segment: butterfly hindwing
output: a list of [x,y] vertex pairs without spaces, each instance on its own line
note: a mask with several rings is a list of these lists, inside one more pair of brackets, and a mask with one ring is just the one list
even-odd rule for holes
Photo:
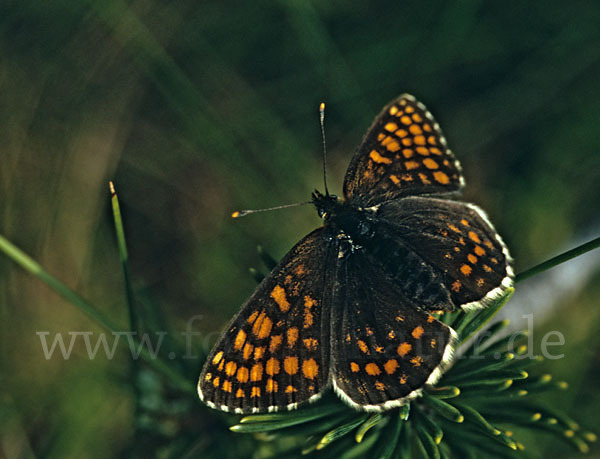
[[386,281],[386,275],[359,255],[341,260],[338,272],[338,288],[335,292],[332,322],[336,324],[337,335],[332,344],[332,376],[335,390],[347,403],[358,409],[370,411],[380,411],[402,405],[419,394],[421,388],[427,383],[435,383],[451,357],[455,342],[454,332],[448,327],[400,296],[394,286]]
[[499,297],[512,285],[514,274],[512,269],[510,256],[504,243],[481,209],[471,204],[427,197],[410,197],[382,204],[378,210],[378,216],[423,262],[437,273],[436,279],[442,279],[442,284],[450,295],[449,306],[460,307],[466,310],[487,306],[490,302]]
[[364,207],[388,200],[408,195],[439,194],[458,191],[464,184],[459,163],[446,145],[446,141],[438,125],[423,104],[419,102],[412,96],[405,94],[388,104],[378,116],[368,131],[359,148],[352,159],[345,176],[343,189],[345,199]]
[[242,413],[255,413],[294,408],[298,403],[318,397],[327,384],[329,372],[329,315],[327,281],[327,262],[330,258],[331,244],[324,235],[325,230],[321,228],[314,231],[297,244],[262,282],[229,325],[209,355],[198,384],[199,397],[210,406],[226,411]]

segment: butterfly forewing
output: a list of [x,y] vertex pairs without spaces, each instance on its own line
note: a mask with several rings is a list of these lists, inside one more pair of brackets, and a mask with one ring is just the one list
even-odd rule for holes
[[451,357],[455,340],[452,330],[429,314],[419,309],[410,301],[398,294],[398,288],[386,280],[386,274],[361,256],[343,257],[340,263],[332,313],[332,323],[336,323],[337,339],[333,340],[332,355],[332,375],[336,392],[348,403],[356,408],[369,411],[379,411],[401,405],[411,398],[415,397],[426,383],[434,383]]
[[344,196],[347,201],[366,207],[388,200],[408,195],[429,194],[441,194],[459,190],[464,184],[459,163],[446,145],[446,141],[438,125],[425,106],[409,95],[402,95],[383,109],[369,129],[358,150],[352,159],[344,180]]
[[226,411],[242,413],[252,413],[291,409],[299,403],[317,397],[327,385],[329,373],[329,304],[328,273],[334,271],[328,265],[335,260],[331,258],[331,244],[325,234],[326,230],[321,228],[314,231],[297,244],[262,282],[220,338],[208,358],[198,384],[199,396],[210,406]]

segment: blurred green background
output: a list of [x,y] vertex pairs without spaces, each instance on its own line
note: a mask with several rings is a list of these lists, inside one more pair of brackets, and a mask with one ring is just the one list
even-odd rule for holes
[[[125,221],[137,304],[147,329],[166,330],[173,349],[181,350],[187,321],[199,314],[192,327],[203,334],[193,339],[198,358],[184,359],[179,351],[172,361],[194,384],[210,344],[254,287],[247,268],[259,265],[255,249],[260,242],[277,258],[320,222],[309,206],[230,220],[231,211],[307,200],[313,188],[322,188],[318,103],[326,100],[330,190],[339,191],[346,165],[368,126],[383,105],[404,91],[420,98],[436,116],[462,165],[468,183],[464,198],[485,207],[512,250],[518,272],[600,233],[600,2],[500,2],[376,2],[256,1],[252,2],[68,1],[4,1],[0,3],[0,232],[126,329],[127,309],[110,208],[109,179],[116,184]],[[2,255],[0,259],[0,458],[156,456],[168,457],[249,456],[255,449],[249,438],[227,432],[227,418],[176,392],[150,371],[139,375],[137,405],[127,350],[89,360],[82,340],[75,344],[71,358],[44,358],[38,331],[65,334],[71,331],[103,331],[77,309]],[[527,298],[546,297],[535,330],[561,330],[565,336],[564,359],[543,364],[558,378],[570,381],[570,390],[554,402],[591,429],[597,429],[600,379],[599,255],[588,255],[586,264],[557,276],[532,280]],[[569,447],[546,436],[524,439],[532,457],[572,455]],[[507,307],[529,312],[530,301],[517,296]],[[550,304],[555,289],[566,286],[557,304]]]

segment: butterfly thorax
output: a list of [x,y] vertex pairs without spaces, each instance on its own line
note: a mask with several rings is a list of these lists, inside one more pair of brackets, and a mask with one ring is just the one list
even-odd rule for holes
[[367,209],[354,206],[348,202],[339,200],[336,195],[324,195],[317,191],[313,192],[313,202],[317,210],[320,217],[324,219],[325,226],[329,228],[338,236],[343,236],[351,240],[352,244],[363,245],[369,242],[375,235],[375,214],[376,210],[372,208]]

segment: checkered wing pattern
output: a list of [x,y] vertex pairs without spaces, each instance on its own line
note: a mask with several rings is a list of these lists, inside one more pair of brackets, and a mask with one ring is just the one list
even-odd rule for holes
[[363,256],[354,256],[341,259],[338,274],[338,288],[335,292],[332,324],[336,324],[336,338],[332,344],[332,374],[334,389],[345,402],[358,409],[369,411],[381,411],[402,405],[419,394],[424,384],[436,382],[451,357],[455,342],[455,334],[451,329],[427,313],[415,307],[412,301],[399,295],[397,287],[386,279],[386,274]]
[[332,256],[331,242],[324,235],[325,230],[321,227],[308,235],[291,250],[269,276],[265,278],[229,325],[209,355],[198,384],[199,397],[210,406],[225,411],[240,413],[257,413],[295,408],[298,403],[317,398],[326,386],[329,374],[329,295],[326,276],[334,269],[328,266],[336,260]]
[[[511,259],[507,248],[483,211],[474,205],[460,202],[426,197],[411,197],[382,204],[377,214],[392,233],[416,254],[424,265],[428,266],[432,272],[431,278],[437,281],[449,295],[449,301],[445,301],[446,306],[439,309],[453,309],[457,306],[467,310],[485,307],[491,302],[502,295],[513,283],[514,274],[510,264]],[[397,260],[397,264],[402,264],[404,260]]]
[[358,206],[367,207],[388,200],[409,195],[440,194],[458,191],[464,184],[459,163],[446,145],[446,141],[439,126],[424,105],[411,96],[405,94],[396,99],[383,109],[368,131],[357,152],[352,159],[345,177],[343,190],[345,199]]

